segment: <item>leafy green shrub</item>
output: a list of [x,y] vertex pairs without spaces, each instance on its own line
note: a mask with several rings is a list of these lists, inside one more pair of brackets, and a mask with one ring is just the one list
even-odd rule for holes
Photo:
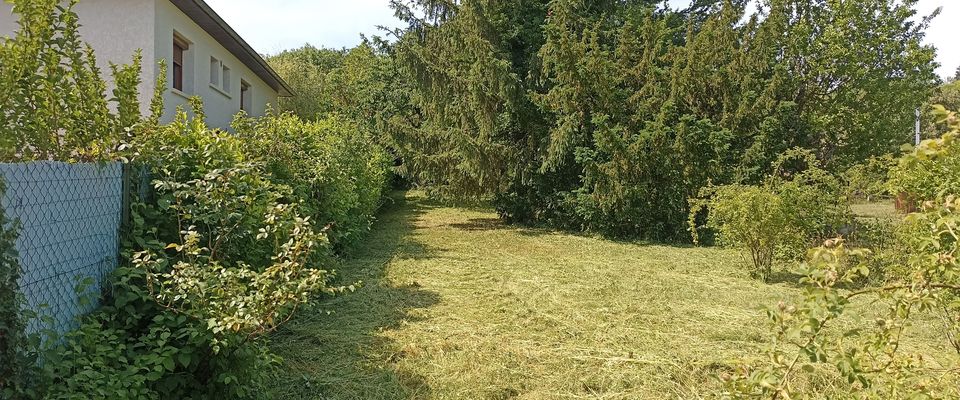
[[133,265],[147,270],[148,286],[160,303],[208,322],[210,328],[256,336],[268,332],[288,317],[292,310],[318,292],[333,293],[337,290],[325,287],[330,272],[314,267],[325,260],[326,233],[314,231],[309,217],[302,217],[296,212],[302,204],[287,186],[273,183],[260,164],[245,161],[243,139],[221,131],[210,131],[202,124],[202,112],[195,104],[196,119],[190,120],[181,112],[175,122],[142,138],[143,147],[151,153],[141,159],[153,167],[155,195],[145,212],[145,222],[151,229],[143,235],[153,241],[138,243],[140,251],[132,255]]
[[[156,248],[148,248],[133,255],[133,266],[146,271],[148,289],[158,302],[168,308],[205,322],[215,335],[226,332],[254,337],[272,331],[277,325],[291,316],[294,310],[320,292],[336,293],[326,287],[328,271],[310,268],[310,264],[318,260],[315,253],[326,241],[322,233],[315,233],[308,219],[297,216],[294,205],[278,204],[281,194],[251,166],[242,164],[232,168],[214,170],[206,174],[203,179],[184,182],[156,180],[158,213],[176,215],[178,225],[183,227],[178,240],[167,245],[166,252]],[[215,349],[224,341],[218,338]],[[259,257],[264,251],[271,257]]]
[[[765,364],[745,369],[743,373],[728,377],[728,398],[788,398],[809,397],[817,394],[813,388],[800,389],[798,383],[816,374],[818,380],[828,379],[846,393],[857,393],[856,398],[873,399],[906,398],[957,398],[960,394],[960,365],[957,357],[960,353],[960,264],[956,256],[960,249],[960,241],[955,233],[960,229],[960,200],[950,197],[941,204],[928,204],[924,211],[908,217],[906,223],[914,226],[916,235],[911,238],[905,268],[909,272],[899,281],[851,292],[841,288],[872,274],[871,269],[863,262],[869,251],[848,249],[842,240],[829,240],[825,246],[812,250],[803,272],[804,297],[797,305],[783,304],[768,312],[776,338]],[[914,354],[916,347],[910,345],[911,336],[905,333],[912,324],[923,321],[943,321],[943,341],[956,353]],[[846,315],[873,315],[866,305],[880,307],[880,313],[875,319],[844,325],[838,321]],[[859,302],[854,300],[864,297],[871,301]]]
[[[227,232],[232,236],[215,248],[223,259],[251,260],[266,264],[274,254],[272,246],[256,241],[256,230],[260,228],[264,217],[281,198],[285,204],[294,200],[288,196],[289,188],[272,185],[262,171],[261,166],[247,162],[240,139],[228,133],[209,129],[204,125],[202,106],[196,99],[193,105],[195,118],[190,119],[182,112],[169,124],[141,134],[134,144],[136,161],[148,167],[155,184],[142,213],[146,224],[152,229],[134,236],[149,236],[165,244],[181,242],[183,233],[190,225],[184,226],[178,217],[181,210],[189,207],[189,211],[200,213],[204,219],[197,226],[209,229],[200,233],[218,238]],[[222,191],[233,190],[234,199],[223,199],[230,203],[219,204],[209,197],[193,200],[183,200],[184,190],[200,190],[201,186],[220,191],[212,194],[223,195]],[[206,181],[210,174],[222,179],[228,171],[234,180],[227,179],[216,186],[217,180]],[[217,207],[227,207],[228,214],[218,215]],[[135,243],[140,250],[149,248],[142,243]],[[240,168],[246,176],[237,175]]]
[[268,353],[263,343],[258,341],[240,342],[241,336],[230,346],[221,346],[218,352],[214,345],[223,342],[224,334],[214,334],[205,321],[174,312],[160,305],[148,290],[146,270],[125,266],[115,271],[111,294],[97,312],[84,318],[80,328],[67,334],[61,339],[51,338],[54,345],[44,351],[39,395],[29,398],[58,399],[85,399],[89,398],[146,399],[169,398],[196,399],[231,398],[258,398],[256,392],[261,376],[278,361]]
[[765,280],[769,278],[775,258],[788,259],[798,259],[811,245],[837,232],[852,220],[846,198],[842,196],[840,182],[818,166],[816,158],[809,152],[801,150],[791,150],[781,156],[774,164],[774,172],[762,186],[730,185],[703,188],[698,199],[692,199],[688,223],[695,242],[700,242],[698,222],[702,212],[707,212],[707,227],[717,233],[721,244],[742,248],[750,253],[752,265],[751,276]]
[[[773,262],[778,248],[795,243],[803,239],[802,231],[792,225],[783,198],[773,192],[761,187],[738,185],[730,185],[706,189],[700,194],[710,199],[698,204],[709,211],[709,222],[707,226],[719,234],[720,243],[746,249],[751,256],[752,268],[749,273],[752,277],[766,280],[771,276]],[[699,241],[698,232],[694,221],[701,208],[695,206],[691,215],[691,223],[695,242]]]
[[337,294],[347,289],[327,286],[331,273],[321,267],[327,262],[325,233],[314,231],[310,219],[296,214],[300,205],[289,188],[271,182],[260,164],[247,162],[239,137],[205,128],[200,104],[194,101],[196,118],[190,119],[181,111],[173,123],[142,131],[133,144],[137,160],[150,167],[154,191],[134,207],[132,231],[124,247],[129,263],[116,270],[111,293],[100,310],[85,319],[80,329],[68,334],[43,359],[44,398],[67,399],[91,396],[106,398],[171,398],[194,399],[221,398],[259,398],[259,382],[278,361],[267,349],[263,337],[291,318],[297,309],[325,294]]
[[807,249],[835,235],[840,231],[850,227],[853,219],[848,200],[844,193],[843,185],[836,177],[822,168],[820,162],[812,152],[802,149],[793,149],[781,154],[773,164],[773,174],[766,179],[764,185],[779,195],[783,200],[792,225],[798,228],[803,234],[804,241],[795,243],[791,248],[791,257],[797,259],[803,258]]
[[888,184],[890,172],[896,163],[896,159],[891,155],[883,155],[885,156],[872,157],[866,161],[850,168],[844,175],[844,179],[847,186],[847,195],[852,199],[861,200],[869,202],[879,199],[887,199],[891,197],[889,190]]
[[[763,364],[746,367],[740,373],[727,377],[727,392],[721,396],[736,398],[809,398],[818,394],[816,388],[800,383],[813,380],[831,382],[843,393],[856,393],[856,398],[873,399],[904,398],[960,398],[960,295],[960,201],[955,172],[956,139],[960,132],[960,124],[955,115],[940,108],[941,119],[951,128],[941,139],[928,141],[900,160],[892,187],[897,190],[909,189],[923,198],[936,198],[924,202],[921,212],[911,214],[893,229],[880,227],[879,234],[862,239],[863,244],[876,246],[882,255],[879,264],[869,250],[848,248],[843,239],[828,240],[824,246],[811,250],[803,269],[804,297],[795,305],[782,304],[768,312],[775,338]],[[945,350],[917,354],[909,327],[921,324],[937,323],[942,329],[929,331],[942,334]],[[848,287],[879,272],[887,275],[879,284],[852,291]],[[877,316],[864,320],[840,321],[851,315]],[[919,179],[910,174],[921,174]]]
[[[12,37],[0,37],[0,111],[0,162],[18,162],[40,160],[85,161],[110,159],[115,157],[125,138],[124,133],[140,120],[137,86],[140,82],[140,54],[134,54],[130,65],[110,65],[116,86],[110,97],[92,51],[78,35],[79,21],[73,10],[74,3],[54,0],[12,0],[13,12],[18,19],[18,28]],[[37,317],[32,310],[25,310],[19,288],[20,271],[13,245],[16,230],[15,225],[0,213],[0,361],[0,398],[36,397],[43,388],[37,367],[37,352],[41,350],[39,333],[28,335],[23,331],[28,321]]]
[[274,114],[258,119],[240,118],[234,125],[242,144],[243,153],[248,159],[262,163],[274,182],[292,187],[294,198],[302,199],[304,212],[320,224],[328,226],[328,235],[336,250],[343,251],[356,243],[368,229],[381,202],[387,182],[390,158],[360,127],[346,120],[333,117],[313,122],[306,122],[290,114]]
[[[133,220],[124,244],[125,263],[115,271],[111,288],[98,311],[83,318],[80,328],[61,337],[45,331],[46,339],[23,337],[26,313],[20,312],[15,257],[11,252],[13,235],[6,220],[0,219],[0,351],[0,393],[4,398],[69,399],[92,398],[154,399],[258,398],[258,382],[277,361],[266,348],[263,336],[291,318],[295,310],[325,294],[337,294],[347,289],[327,286],[332,273],[321,268],[329,261],[326,232],[314,230],[311,219],[298,214],[302,203],[289,187],[274,182],[262,163],[249,161],[242,139],[204,127],[202,106],[194,100],[194,120],[181,111],[173,123],[160,127],[164,70],[162,65],[150,119],[141,120],[136,88],[140,81],[139,55],[132,66],[111,66],[117,88],[109,101],[92,50],[79,39],[77,15],[57,0],[13,1],[22,28],[14,39],[0,40],[0,148],[1,159],[16,161],[44,159],[79,161],[127,157],[145,165],[155,180],[153,189],[133,207]],[[373,166],[378,159],[358,139],[317,134],[316,146],[333,148],[319,155],[333,159],[329,172],[342,174],[324,183],[338,182],[337,190],[347,190],[351,178],[367,184],[378,179],[360,166],[349,169],[351,151]],[[374,211],[382,184],[353,188],[352,195],[322,206],[343,206],[337,212]],[[116,103],[116,113],[110,112],[110,102]]]
[[[13,0],[13,11],[19,18],[19,28],[13,38],[0,38],[0,110],[0,160],[13,161],[47,160],[78,161],[110,159],[126,139],[124,132],[140,119],[137,88],[140,82],[140,54],[134,55],[132,65],[112,66],[112,73],[116,84],[111,96],[107,97],[107,86],[102,77],[92,50],[78,35],[79,20],[72,10],[75,0],[64,6],[60,0]],[[110,103],[116,104],[116,112],[111,112]]]
[[898,194],[906,194],[916,202],[935,201],[942,200],[953,194],[960,193],[960,142],[958,138],[960,130],[960,122],[956,113],[947,111],[943,106],[936,106],[934,114],[938,116],[938,121],[948,126],[950,131],[938,139],[926,140],[912,153],[902,158],[891,173],[890,192]]

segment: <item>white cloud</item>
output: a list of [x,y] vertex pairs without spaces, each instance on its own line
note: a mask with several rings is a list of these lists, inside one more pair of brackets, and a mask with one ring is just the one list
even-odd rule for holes
[[[317,46],[336,48],[354,46],[360,42],[360,33],[370,35],[383,34],[375,28],[379,25],[395,27],[401,25],[388,6],[389,0],[207,0],[212,7],[258,51],[265,53],[276,53],[282,50],[299,47],[307,43]],[[943,7],[943,13],[934,20],[926,40],[938,48],[938,57],[941,67],[938,71],[942,76],[952,76],[960,63],[960,0],[920,0],[917,8],[922,16],[929,14],[938,7]],[[689,0],[670,0],[671,4],[677,7],[689,4]]]

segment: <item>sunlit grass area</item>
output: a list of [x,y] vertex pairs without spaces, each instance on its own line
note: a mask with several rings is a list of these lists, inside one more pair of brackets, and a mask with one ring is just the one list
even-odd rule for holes
[[[764,307],[799,296],[795,275],[780,273],[770,285],[750,279],[742,267],[744,261],[736,251],[709,248],[679,247],[614,241],[502,225],[490,210],[443,207],[413,195],[399,198],[382,216],[364,248],[340,268],[342,283],[365,282],[362,290],[330,301],[325,309],[306,313],[274,335],[272,349],[286,359],[271,391],[279,399],[623,399],[706,398],[718,385],[717,376],[743,360],[758,360],[769,337]],[[925,352],[944,351],[940,344],[923,338],[920,345]]]
[[895,206],[893,201],[886,200],[888,201],[880,201],[859,203],[851,205],[851,207],[855,215],[859,217],[874,218],[894,218],[898,216]]

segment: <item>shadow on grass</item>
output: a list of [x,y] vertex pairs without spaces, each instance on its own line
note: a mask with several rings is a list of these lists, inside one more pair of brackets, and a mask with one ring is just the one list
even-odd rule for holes
[[506,230],[514,232],[522,236],[534,238],[561,234],[569,236],[602,240],[620,244],[643,246],[654,246],[681,249],[693,249],[699,247],[691,243],[686,243],[678,241],[654,240],[626,237],[614,237],[595,233],[550,227],[544,225],[514,224],[508,223],[499,218],[472,218],[463,223],[454,223],[447,226],[456,229],[469,232],[480,232]]
[[431,390],[422,377],[393,367],[403,351],[382,333],[416,319],[410,311],[432,307],[439,302],[439,296],[433,292],[422,290],[416,282],[388,282],[385,268],[395,257],[422,259],[438,256],[440,251],[409,240],[415,221],[429,208],[414,198],[407,199],[401,194],[383,210],[374,229],[365,242],[338,270],[340,284],[363,283],[357,292],[323,302],[318,309],[302,312],[295,320],[281,328],[271,339],[270,349],[285,360],[268,390],[274,399],[399,399],[427,397]]
[[515,229],[507,225],[499,218],[473,218],[464,223],[458,223],[450,224],[450,226],[456,229],[473,232],[478,231],[483,231],[507,229]]
[[784,284],[793,287],[801,287],[800,280],[805,276],[795,272],[787,270],[781,270],[777,271],[773,271],[770,276],[766,283],[771,284]]
[[478,200],[462,199],[444,199],[433,197],[427,195],[418,199],[418,203],[425,208],[455,208],[466,211],[487,212],[493,209],[493,204],[488,200],[476,199]]

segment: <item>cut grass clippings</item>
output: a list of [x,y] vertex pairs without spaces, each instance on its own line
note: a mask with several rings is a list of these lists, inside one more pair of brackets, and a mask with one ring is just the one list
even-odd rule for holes
[[740,254],[730,250],[630,243],[502,225],[491,210],[442,207],[413,194],[388,207],[360,251],[339,268],[341,283],[364,282],[360,291],[325,302],[323,310],[304,313],[273,336],[271,348],[285,359],[270,393],[279,399],[619,399],[705,398],[718,387],[717,375],[726,372],[743,360],[758,360],[769,337],[764,307],[799,297],[795,276],[782,274],[778,283],[766,284],[748,278]]

